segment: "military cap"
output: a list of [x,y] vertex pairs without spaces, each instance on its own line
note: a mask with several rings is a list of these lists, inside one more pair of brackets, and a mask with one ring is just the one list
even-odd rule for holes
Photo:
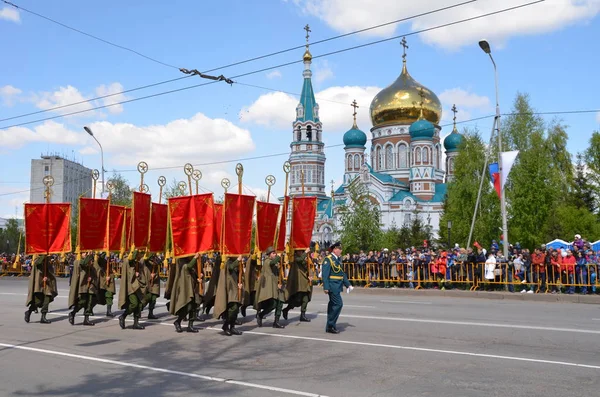
[[330,252],[331,251],[336,248],[340,248],[341,250],[342,246],[340,241],[334,243],[328,248],[330,248]]
[[265,252],[265,253],[267,256],[271,254],[271,253],[276,251],[275,250],[272,246],[269,246]]

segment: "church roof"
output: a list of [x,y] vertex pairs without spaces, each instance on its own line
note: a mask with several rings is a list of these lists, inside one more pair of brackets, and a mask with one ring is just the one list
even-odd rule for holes
[[412,199],[412,200],[416,202],[420,202],[425,201],[419,198],[414,195],[409,191],[405,190],[401,190],[397,192],[387,201],[392,202],[400,202],[404,201],[407,197]]
[[435,193],[431,201],[438,202],[443,202],[445,198],[447,190],[447,184],[443,183],[439,184],[435,184]]
[[343,184],[339,186],[335,191],[335,195],[344,194],[345,192],[345,188]]
[[370,174],[376,178],[383,183],[398,184],[398,185],[409,186],[404,182],[403,182],[395,178],[388,174],[378,172],[374,171],[370,164],[366,164],[369,169]]
[[303,107],[304,111],[302,117],[297,118],[297,121],[304,122],[308,121],[319,122],[319,118],[314,114],[314,107],[317,106],[312,85],[311,78],[307,76],[304,80],[302,91],[300,99],[300,103]]
[[326,216],[329,218],[333,218],[333,209],[332,200],[329,196],[327,198],[319,200],[317,204],[317,213],[322,215],[319,216],[322,218]]

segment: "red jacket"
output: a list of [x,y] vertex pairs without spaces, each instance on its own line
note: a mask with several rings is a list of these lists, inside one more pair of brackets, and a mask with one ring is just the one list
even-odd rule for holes
[[532,263],[534,272],[536,271],[540,273],[544,273],[546,272],[545,263],[545,256],[547,256],[543,253],[534,253],[531,257],[532,259]]
[[562,259],[562,268],[568,272],[568,274],[574,274],[575,269],[576,261],[575,257],[573,255],[569,255],[563,258]]

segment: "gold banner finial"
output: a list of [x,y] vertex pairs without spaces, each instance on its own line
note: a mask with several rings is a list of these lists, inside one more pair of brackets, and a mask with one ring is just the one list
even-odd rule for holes
[[268,187],[267,202],[271,201],[270,200],[271,187],[276,183],[276,179],[273,175],[269,175],[265,178],[265,182]]
[[243,165],[241,163],[237,163],[236,166],[236,174],[238,177],[238,194],[241,195],[243,194],[243,188],[242,181],[243,177],[244,169]]
[[97,169],[93,169],[95,170],[92,170],[93,188],[92,198],[94,198],[95,200],[96,194],[96,189],[97,181],[99,178],[99,172]]
[[188,178],[188,182],[189,192],[190,196],[193,195],[192,188],[191,177],[193,173],[194,169],[192,164],[188,163],[187,162],[184,166],[184,172],[185,174]]
[[108,191],[109,195],[108,197],[109,199],[110,200],[115,187],[113,182],[112,181],[108,181],[106,184],[106,187]]
[[187,187],[185,182],[183,181],[181,181],[178,183],[178,187],[183,196],[186,192],[186,187]]
[[162,202],[163,188],[166,184],[166,177],[163,176],[159,176],[158,180],[159,190],[159,204],[163,203]]
[[199,193],[199,182],[202,178],[202,172],[198,169],[194,169],[192,173],[192,178],[195,182],[195,186],[196,194],[197,196]]
[[51,197],[51,188],[54,184],[54,178],[50,175],[46,175],[43,179],[43,183],[46,187],[44,196],[45,194],[46,203],[50,203]]
[[140,173],[141,177],[139,188],[139,191],[142,192],[148,191],[147,185],[144,184],[144,174],[148,172],[148,165],[146,162],[142,161],[138,163],[137,168],[138,172]]
[[283,170],[286,176],[284,190],[284,197],[287,196],[288,192],[289,175],[291,171],[291,164],[289,161],[285,161],[283,165]]

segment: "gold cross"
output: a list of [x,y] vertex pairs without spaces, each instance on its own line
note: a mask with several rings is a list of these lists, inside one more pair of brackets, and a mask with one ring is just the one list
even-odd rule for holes
[[356,126],[356,117],[357,113],[356,109],[360,107],[358,105],[356,101],[357,100],[353,100],[353,103],[352,101],[351,105],[354,109],[353,115],[354,119],[354,123]]
[[403,48],[403,55],[402,57],[404,62],[406,58],[406,49],[410,48],[409,47],[407,44],[406,38],[404,36],[401,42],[401,44]]
[[457,109],[455,103],[451,109],[454,114],[453,118],[454,124],[454,128],[456,125],[456,117]]
[[308,47],[309,39],[309,32],[311,32],[309,25],[307,24],[304,28],[304,29],[306,32],[306,44]]

